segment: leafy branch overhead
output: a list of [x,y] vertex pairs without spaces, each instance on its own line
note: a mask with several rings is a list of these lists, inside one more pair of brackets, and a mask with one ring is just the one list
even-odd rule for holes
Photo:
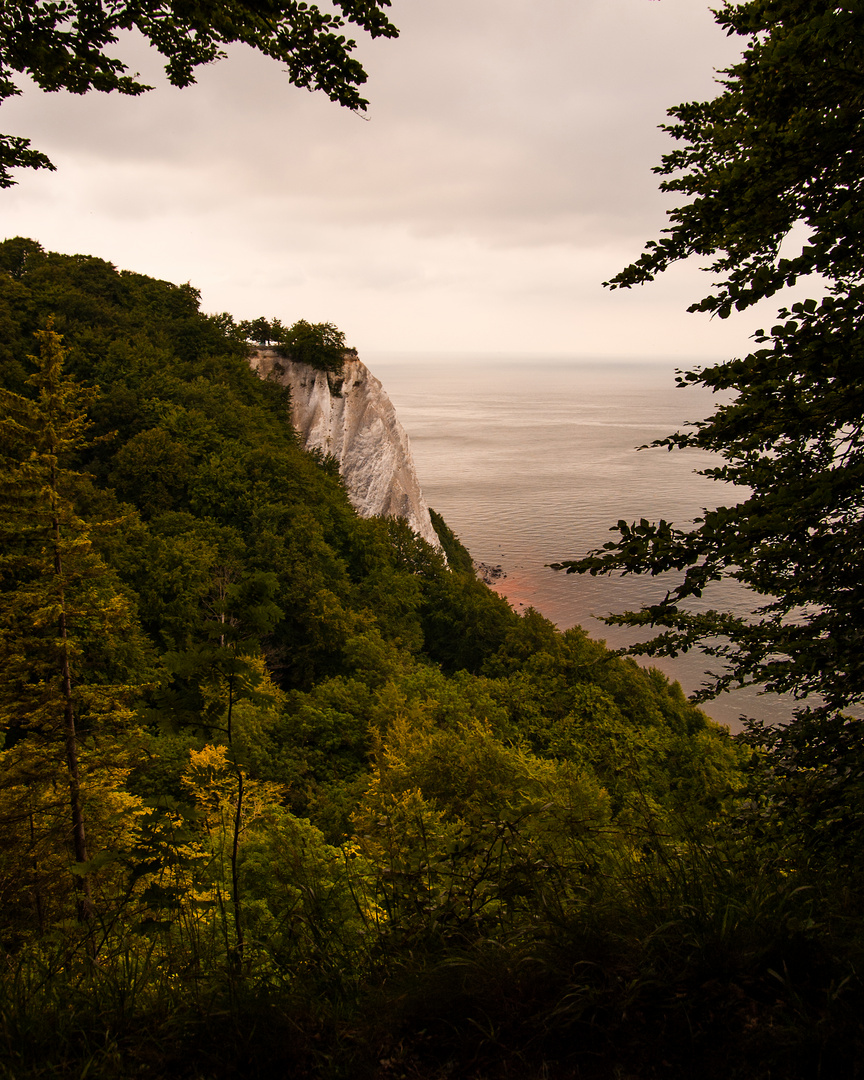
[[[336,11],[329,12],[299,0],[199,0],[193,5],[174,0],[4,0],[0,5],[0,101],[22,93],[15,76],[26,75],[44,92],[65,91],[81,95],[91,90],[137,96],[150,88],[113,53],[122,32],[135,31],[163,56],[168,82],[181,89],[195,82],[195,69],[225,56],[224,47],[234,43],[244,44],[285,66],[291,85],[324,92],[329,99],[352,110],[365,110],[368,102],[358,91],[368,76],[353,54],[357,43],[342,33],[348,23],[365,31],[372,37],[398,37],[398,30],[384,14],[390,0],[334,0]],[[28,138],[0,135],[0,188],[14,184],[9,170],[18,167],[54,169],[47,156],[31,148]]]
[[[726,0],[715,16],[727,33],[750,39],[741,61],[722,74],[723,92],[711,101],[685,103],[668,111],[676,122],[664,128],[679,144],[654,171],[665,178],[659,188],[689,199],[670,212],[670,226],[660,240],[649,242],[642,256],[608,283],[613,289],[647,282],[679,260],[693,256],[707,260],[715,280],[712,291],[689,309],[714,312],[724,318],[776,293],[807,275],[823,275],[841,291],[860,283],[864,256],[861,200],[864,117],[864,12],[854,0],[831,3],[821,0],[755,0],[735,5]],[[807,235],[795,245],[790,234],[794,226]]]
[[[655,444],[672,449],[698,448],[718,454],[717,464],[703,473],[739,491],[739,501],[705,511],[693,528],[677,529],[668,523],[617,524],[618,539],[584,558],[561,564],[570,572],[676,574],[667,594],[656,604],[612,617],[609,621],[663,630],[638,648],[652,655],[671,655],[696,647],[726,663],[706,693],[749,682],[802,697],[817,693],[828,707],[842,708],[864,699],[864,583],[861,572],[864,538],[864,114],[864,10],[854,0],[753,0],[723,4],[716,17],[722,27],[749,40],[741,61],[723,74],[723,92],[711,101],[679,105],[667,130],[681,144],[661,161],[662,189],[684,196],[662,238],[648,244],[642,256],[608,283],[614,289],[648,282],[675,262],[693,256],[706,260],[714,286],[689,309],[728,317],[809,278],[813,294],[780,308],[775,325],[755,333],[756,348],[747,356],[680,375],[679,384],[701,384],[732,398],[708,418]],[[710,586],[730,577],[749,587],[759,605],[750,618],[704,608],[711,600]]]

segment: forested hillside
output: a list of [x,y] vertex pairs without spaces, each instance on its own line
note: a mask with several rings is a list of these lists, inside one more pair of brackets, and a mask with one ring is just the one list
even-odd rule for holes
[[[520,616],[474,576],[467,552],[435,514],[448,562],[400,522],[357,518],[331,462],[301,451],[291,426],[286,390],[251,373],[245,334],[229,315],[202,315],[195,290],[128,273],[92,257],[53,255],[23,238],[0,244],[0,533],[0,899],[2,1076],[545,1076],[691,1075],[763,1076],[776,1058],[791,1077],[818,1063],[861,1061],[852,1031],[860,995],[854,836],[840,844],[824,820],[822,856],[789,810],[795,777],[772,782],[765,745],[736,743],[662,677],[610,652],[575,628],[563,634],[534,610]],[[831,915],[816,916],[828,893]]]

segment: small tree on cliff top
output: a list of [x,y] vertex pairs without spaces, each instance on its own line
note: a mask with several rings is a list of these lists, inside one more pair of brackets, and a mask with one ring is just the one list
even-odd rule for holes
[[289,359],[306,364],[316,369],[339,374],[342,370],[346,353],[356,351],[348,348],[344,334],[332,323],[311,323],[301,319],[288,328],[284,327],[280,320],[260,317],[251,321],[242,321],[237,324],[237,330],[246,341],[251,341],[261,346],[272,346]]
[[300,320],[281,334],[276,346],[290,359],[307,364],[315,369],[341,374],[347,350],[345,334],[332,323],[322,323],[312,324],[304,320]]

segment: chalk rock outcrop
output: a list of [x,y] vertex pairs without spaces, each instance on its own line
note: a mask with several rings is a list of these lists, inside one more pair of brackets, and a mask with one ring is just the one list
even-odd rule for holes
[[353,353],[347,353],[341,376],[318,370],[306,364],[286,359],[274,349],[258,348],[249,362],[262,378],[274,378],[291,389],[293,423],[307,449],[317,449],[336,458],[352,504],[362,517],[387,516],[404,518],[413,530],[435,547],[440,548],[418,480],[408,438],[381,383]]

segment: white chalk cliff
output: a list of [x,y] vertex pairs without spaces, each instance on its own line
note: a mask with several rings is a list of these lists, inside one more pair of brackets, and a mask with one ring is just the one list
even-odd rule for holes
[[258,348],[249,361],[262,378],[274,379],[291,389],[292,421],[306,449],[317,449],[336,458],[352,504],[362,517],[386,516],[404,518],[413,530],[435,547],[440,548],[418,480],[408,438],[381,383],[353,353],[346,353],[341,377],[282,357],[275,349]]

